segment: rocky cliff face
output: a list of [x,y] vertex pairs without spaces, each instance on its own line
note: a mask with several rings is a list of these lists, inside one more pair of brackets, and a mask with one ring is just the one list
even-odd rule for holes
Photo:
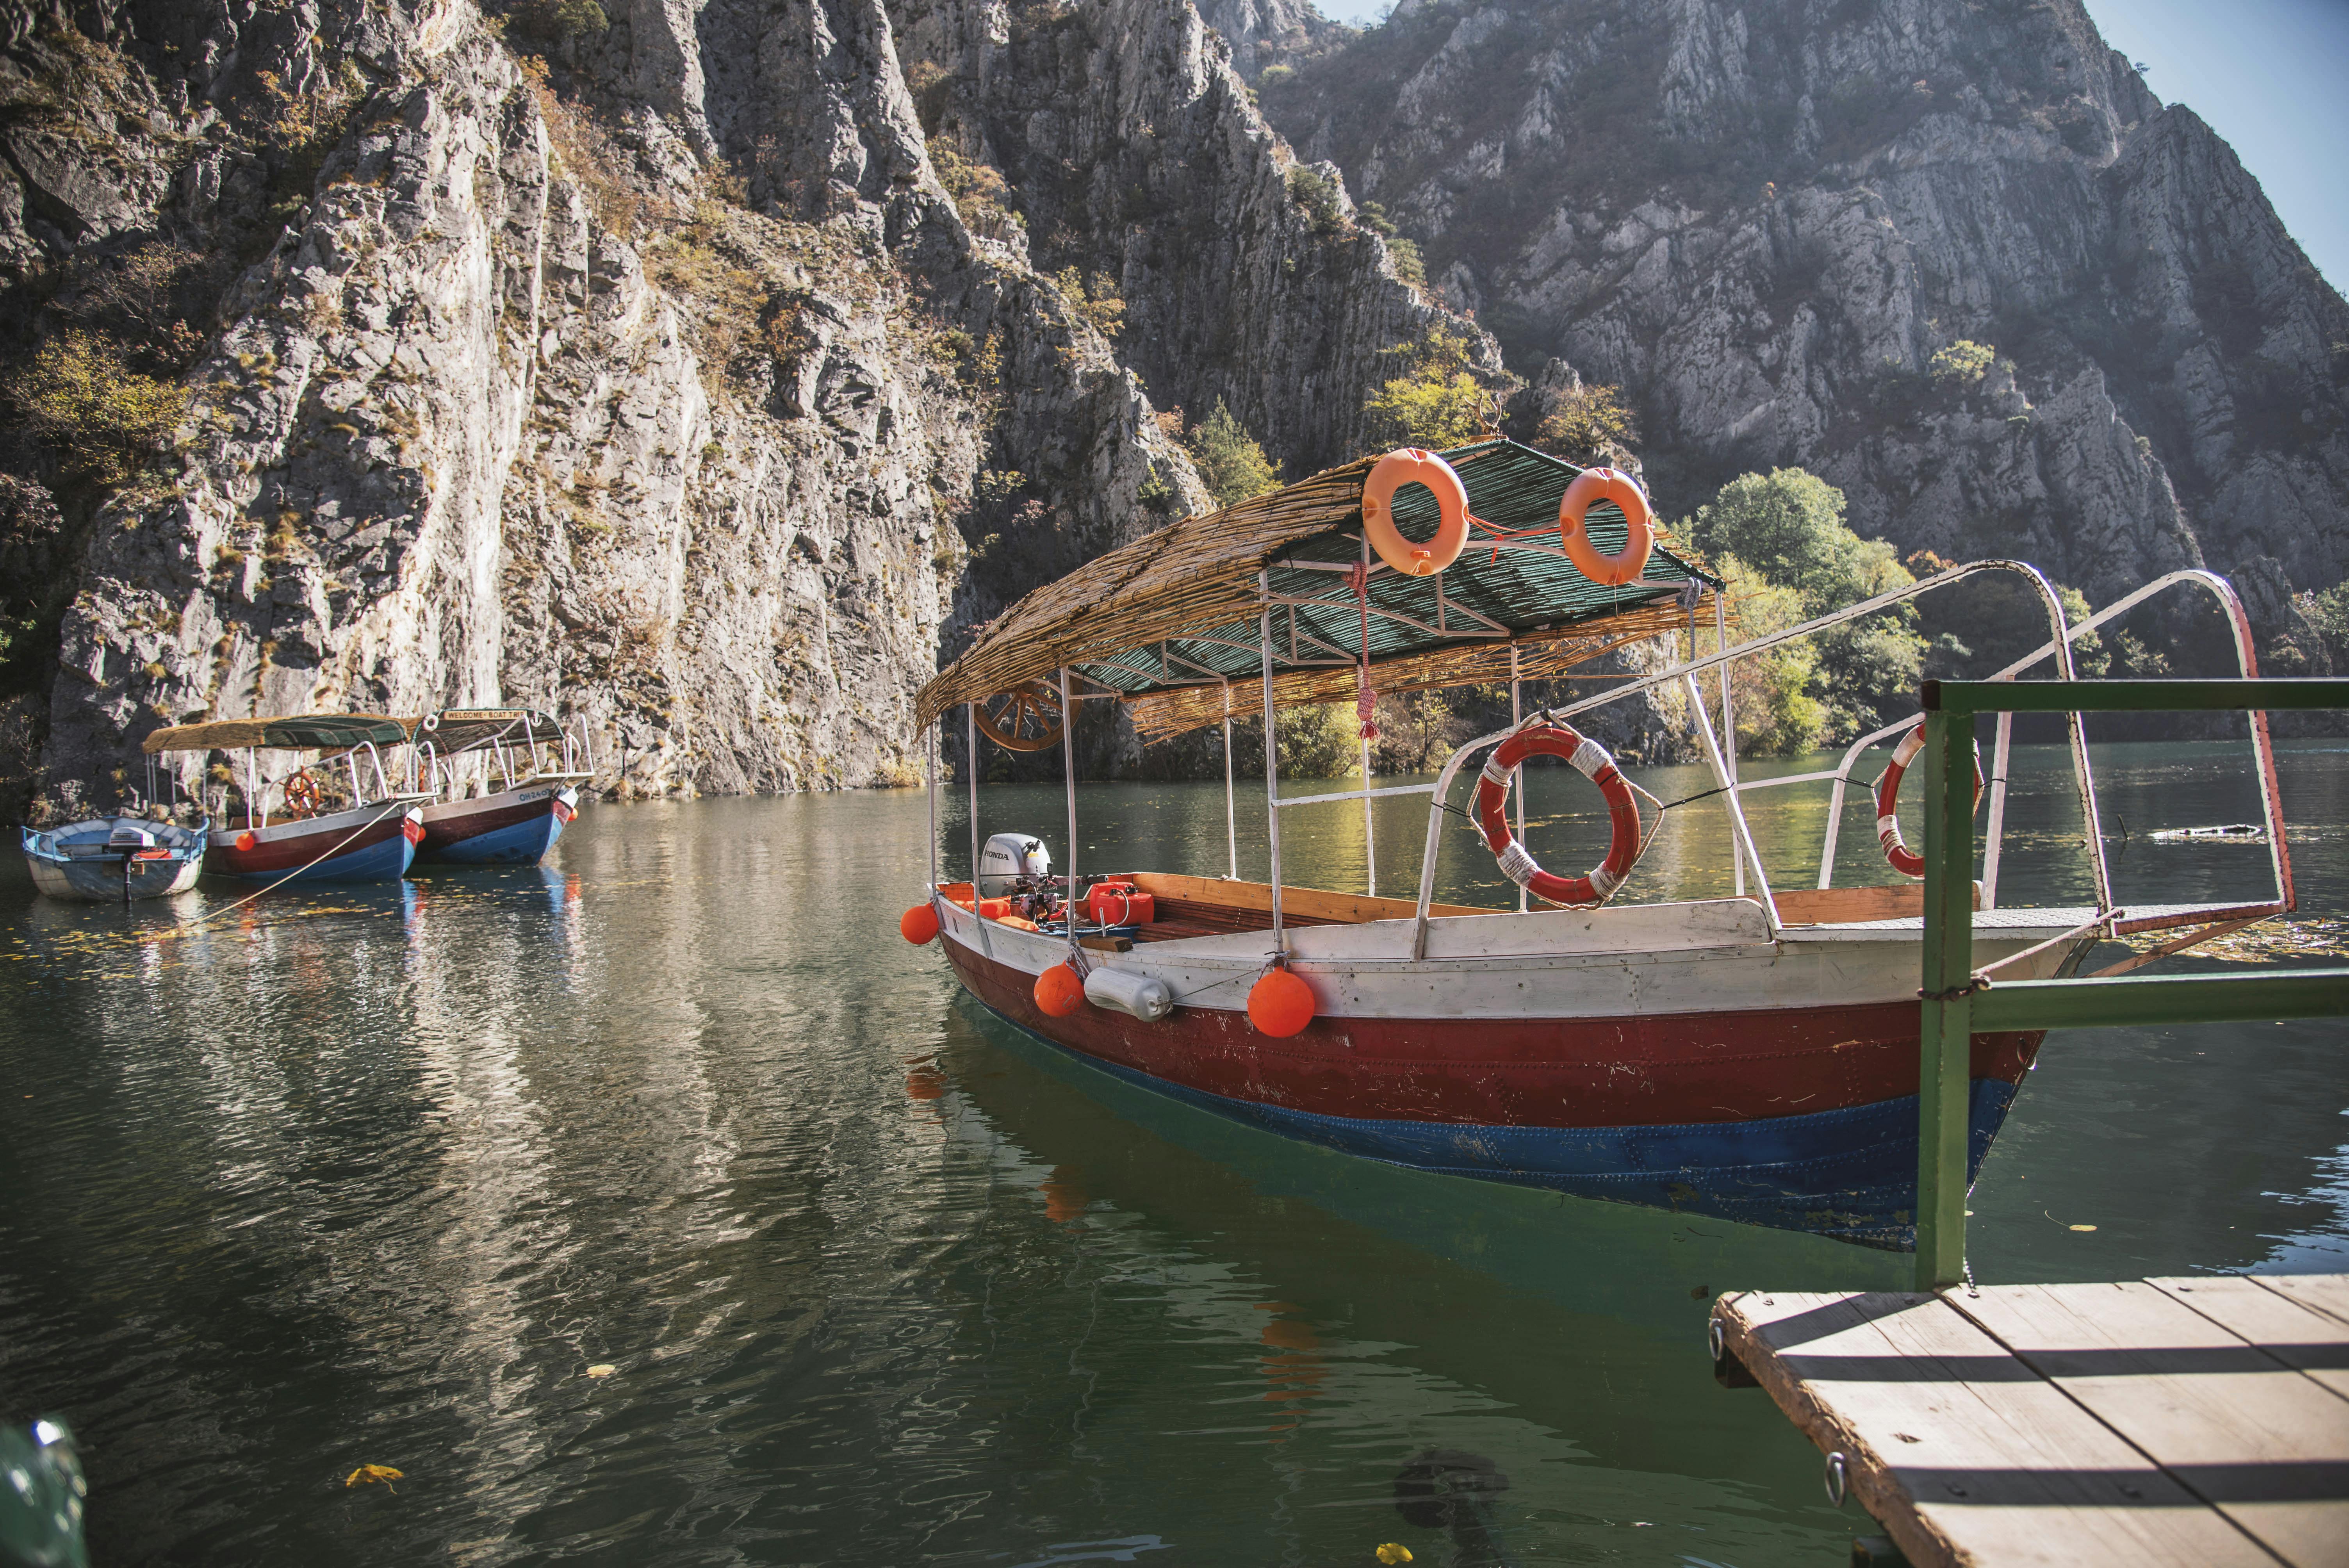
[[[1431,278],[1493,330],[1528,377],[1553,355],[1626,390],[1640,409],[1657,493],[1683,508],[1738,470],[1798,462],[1846,489],[1860,530],[1951,555],[2022,554],[2105,600],[2147,574],[2194,562],[2306,589],[2337,583],[2349,564],[2349,310],[2312,269],[2229,149],[2186,108],[2164,108],[2097,36],[2075,0],[1574,0],[1540,4],[1405,0],[1388,24],[1263,90],[1268,114],[1306,157],[1335,160],[1360,199],[1381,201],[1426,251]],[[2003,365],[1934,375],[1935,355],[1961,340],[1993,346]]]
[[[719,0],[533,0],[487,18],[461,0],[308,0],[286,12],[124,2],[8,20],[10,130],[0,201],[6,314],[30,329],[12,378],[25,403],[35,343],[58,340],[82,296],[58,281],[168,258],[199,295],[175,378],[189,398],[161,455],[120,489],[93,482],[18,428],[11,549],[38,535],[71,581],[52,683],[16,709],[47,708],[43,783],[55,810],[112,802],[145,732],[167,722],[302,709],[528,702],[587,716],[611,786],[633,792],[815,789],[912,778],[909,698],[950,641],[1024,590],[1206,500],[1154,404],[1227,397],[1300,465],[1344,451],[1379,354],[1436,314],[1393,277],[1376,237],[1315,222],[1288,197],[1288,163],[1187,0],[1119,0],[1081,7]],[[935,160],[907,72],[930,88]],[[118,152],[95,167],[72,150],[113,137]]]

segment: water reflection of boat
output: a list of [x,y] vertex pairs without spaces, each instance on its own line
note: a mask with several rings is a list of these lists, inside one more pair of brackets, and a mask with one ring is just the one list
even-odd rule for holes
[[[1582,470],[1505,439],[1447,454],[1391,453],[1154,532],[1034,593],[999,618],[917,698],[924,725],[965,705],[968,735],[1026,751],[1058,743],[1072,773],[1074,704],[1113,700],[1153,741],[1216,724],[1257,712],[1264,723],[1270,882],[1210,878],[1123,867],[1089,891],[1074,865],[1022,882],[1019,905],[937,876],[902,929],[919,941],[937,933],[963,986],[1011,1022],[1136,1084],[1293,1137],[1399,1165],[1796,1229],[1898,1250],[1914,1244],[1920,1034],[1922,863],[1901,841],[1894,806],[1922,726],[1908,717],[1855,742],[1834,770],[1741,781],[1698,679],[1711,675],[1728,731],[1731,664],[1984,573],[2013,573],[2046,610],[2050,641],[1992,678],[2013,678],[2044,663],[2072,679],[2072,641],[2174,584],[2209,591],[2230,621],[2243,674],[2255,674],[2247,617],[2225,580],[2199,571],[2170,573],[2075,626],[2045,577],[2021,562],[1973,562],[1754,643],[1731,647],[1717,581],[1653,542],[1643,493],[1620,475]],[[1377,694],[1504,681],[1552,677],[1625,644],[1685,629],[1689,659],[1468,742],[1430,783],[1280,796],[1278,710],[1355,696],[1366,720]],[[2275,891],[2251,902],[2119,907],[2112,894],[2085,735],[2075,715],[2069,733],[2093,905],[2007,909],[1997,901],[2012,719],[1998,720],[1973,954],[1977,978],[2042,979],[2069,972],[2101,936],[2198,926],[2178,946],[2293,903],[2282,832],[2269,833]],[[1730,834],[1736,897],[1617,905],[1663,810],[1568,721],[1582,711],[1658,689],[1679,696],[1705,752]],[[1296,810],[1361,801],[1366,849],[1372,795],[1432,795],[1416,900],[1285,886],[1279,871],[1282,820]],[[1606,799],[1613,834],[1605,861],[1582,878],[1547,873],[1526,849],[1519,769],[1542,756],[1570,765]],[[1816,887],[1774,888],[1740,802],[1750,791],[1808,782],[1833,790]],[[1878,788],[1878,826],[1895,886],[1833,887],[1837,830],[1854,765],[1880,744],[1898,745]],[[1974,1035],[1970,1063],[1971,1164],[1978,1170],[2040,1045],[2037,1032]],[[1473,824],[1522,892],[1513,912],[1431,903],[1446,815]],[[2251,760],[2271,826],[2281,821],[2265,722],[2254,715]],[[1709,607],[1718,651],[1696,653],[1695,623]],[[1464,803],[1450,798],[1465,763],[1486,756]]]
[[[1593,1465],[1576,1482],[1599,1508],[1641,1517],[1690,1515],[1719,1504],[1718,1486],[1764,1486],[1791,1500],[1815,1496],[1816,1457],[1785,1441],[1774,1409],[1720,1399],[1701,1346],[1710,1302],[1724,1281],[1766,1276],[1808,1289],[1896,1288],[1909,1274],[1898,1259],[1816,1238],[1479,1181],[1446,1180],[1348,1157],[1214,1116],[1106,1074],[965,1002],[947,1026],[942,1056],[908,1078],[908,1097],[943,1107],[958,1137],[1009,1143],[1044,1219],[1067,1222],[1073,1203],[1131,1236],[1137,1222],[1154,1233],[1147,1251],[1168,1264],[1133,1273],[1158,1279],[1201,1336],[1257,1342],[1267,1421],[1334,1420],[1378,1434],[1474,1444],[1519,1477],[1549,1470],[1558,1455],[1503,1423],[1451,1422],[1477,1398],[1424,1399],[1423,1377],[1475,1393],[1544,1431],[1563,1431]],[[1340,1325],[1328,1355],[1310,1341],[1318,1325]],[[1396,1352],[1392,1363],[1365,1357],[1364,1346]]]
[[575,735],[554,717],[523,709],[456,709],[429,715],[411,725],[418,788],[440,797],[421,810],[424,833],[416,859],[428,863],[529,865],[538,863],[576,814],[582,787],[593,775],[584,720]]
[[[395,881],[405,874],[422,833],[419,796],[395,791],[385,775],[381,748],[405,744],[409,729],[399,718],[364,714],[322,714],[264,719],[224,720],[159,729],[143,743],[146,754],[223,751],[242,759],[234,775],[245,825],[213,829],[202,862],[205,872],[262,882]],[[321,752],[317,765],[301,762],[281,778],[264,775],[262,754]]]
[[55,830],[23,829],[23,851],[36,888],[50,896],[95,901],[124,901],[178,893],[192,887],[202,869],[208,823],[190,827],[133,815],[87,820]]

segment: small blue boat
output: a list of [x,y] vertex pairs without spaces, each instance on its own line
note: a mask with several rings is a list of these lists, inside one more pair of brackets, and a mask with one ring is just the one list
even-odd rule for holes
[[209,823],[188,827],[133,816],[88,820],[53,830],[22,830],[23,851],[36,888],[50,896],[91,901],[122,901],[174,894],[191,888],[202,870]]

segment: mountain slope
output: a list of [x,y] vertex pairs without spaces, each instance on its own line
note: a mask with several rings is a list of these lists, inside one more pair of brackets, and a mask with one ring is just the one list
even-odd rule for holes
[[[1264,89],[1267,114],[1306,156],[1335,160],[1361,199],[1381,201],[1426,251],[1431,276],[1492,330],[1527,376],[1552,354],[1629,391],[1641,414],[1660,498],[1681,509],[1739,469],[1799,462],[1847,489],[1860,530],[1949,554],[2023,554],[2104,600],[2145,574],[2199,561],[2245,575],[2275,620],[2284,583],[2324,588],[2349,572],[2349,310],[2311,267],[2231,152],[2188,109],[2161,107],[2071,0],[1575,0],[1542,5],[1406,0],[1389,23]],[[1962,341],[1992,346],[2005,368],[1934,375],[1935,354]]]
[[[1143,380],[1194,400],[1226,395],[1309,462],[1343,449],[1382,350],[1438,315],[1395,280],[1374,237],[1325,232],[1287,193],[1287,160],[1186,0],[890,14],[874,0],[518,0],[487,17],[463,0],[336,0],[295,12],[116,0],[63,14],[0,10],[0,315],[16,327],[0,449],[0,559],[28,569],[7,583],[0,773],[56,811],[112,805],[136,779],[139,739],[162,723],[291,710],[527,702],[584,715],[596,735],[605,787],[626,793],[830,788],[912,777],[909,696],[952,643],[1028,588],[1206,501]],[[900,26],[973,77],[974,133],[932,155],[898,48]],[[1056,171],[1134,147],[1117,175],[1167,188],[1158,223],[1117,220],[1114,196]],[[43,414],[91,397],[149,412],[93,457]],[[1100,301],[1035,267],[1023,223],[1045,232],[1051,267],[1123,279],[1135,304],[1120,336]],[[1237,330],[1286,349],[1192,376],[1201,334]],[[1215,245],[1185,249],[1186,211],[1218,212]],[[975,182],[973,160],[1001,158],[1015,180]]]

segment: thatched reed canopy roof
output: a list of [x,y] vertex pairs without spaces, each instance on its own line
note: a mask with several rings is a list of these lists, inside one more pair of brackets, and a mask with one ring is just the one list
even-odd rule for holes
[[370,742],[379,746],[406,744],[409,721],[386,716],[365,714],[316,714],[284,717],[223,720],[161,728],[146,737],[141,749],[149,755],[165,752],[254,748],[304,750],[348,748]]
[[[1259,572],[1268,573],[1274,614],[1274,700],[1278,707],[1349,698],[1365,633],[1349,573],[1363,554],[1361,490],[1377,458],[1367,457],[1214,513],[1193,516],[1110,552],[1020,600],[916,696],[917,723],[1070,668],[1087,691],[1123,699],[1147,740],[1262,709]],[[1682,626],[1722,583],[1698,565],[1659,542],[1638,582],[1612,588],[1591,583],[1560,550],[1555,531],[1560,500],[1580,469],[1516,442],[1500,438],[1444,452],[1466,486],[1471,512],[1506,531],[1547,528],[1548,537],[1496,542],[1473,529],[1469,546],[1448,571],[1423,579],[1396,573],[1371,558],[1369,651],[1378,689],[1394,692],[1508,679],[1513,647],[1521,676],[1547,679],[1625,643]],[[1395,518],[1409,537],[1426,538],[1437,522],[1433,496],[1411,485],[1395,496]],[[1598,504],[1585,521],[1592,543],[1609,553],[1622,549],[1629,524],[1610,503]]]

